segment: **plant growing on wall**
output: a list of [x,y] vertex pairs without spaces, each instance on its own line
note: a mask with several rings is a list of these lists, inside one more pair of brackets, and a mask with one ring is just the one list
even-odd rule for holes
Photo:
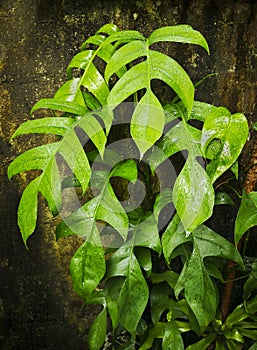
[[[201,34],[187,25],[170,26],[157,29],[147,38],[137,31],[131,30],[120,31],[114,24],[106,24],[82,44],[81,51],[73,57],[67,69],[68,81],[61,86],[53,98],[39,100],[32,109],[32,114],[46,108],[52,113],[47,117],[27,121],[18,128],[12,138],[27,134],[56,134],[56,141],[32,148],[17,157],[10,165],[8,171],[9,178],[22,172],[40,170],[23,191],[18,210],[18,223],[25,246],[36,228],[39,192],[45,199],[52,214],[62,216],[55,233],[58,240],[77,234],[85,239],[71,260],[71,273],[74,291],[88,304],[100,304],[103,308],[91,326],[88,336],[89,349],[101,349],[109,330],[111,335],[111,346],[115,349],[184,349],[186,332],[195,332],[195,337],[187,349],[206,349],[215,342],[216,349],[241,349],[246,338],[257,341],[257,328],[256,324],[257,302],[252,296],[256,287],[256,263],[252,261],[248,272],[240,272],[248,277],[244,290],[244,301],[223,321],[220,315],[221,283],[224,283],[223,274],[227,260],[233,260],[237,268],[244,270],[244,256],[235,248],[246,231],[257,223],[255,217],[257,201],[255,192],[243,195],[235,227],[235,245],[206,225],[206,221],[212,216],[215,204],[234,204],[228,194],[216,191],[217,180],[227,171],[237,176],[237,160],[248,137],[248,123],[242,113],[231,114],[225,107],[217,107],[194,99],[195,87],[185,70],[177,61],[158,50],[160,42],[175,42],[198,45],[209,54],[208,44]],[[78,197],[79,207],[66,217],[61,213],[63,190],[68,187],[82,190]],[[173,96],[168,104],[159,96],[155,81],[171,88]],[[111,330],[107,326],[108,316],[111,322]],[[125,331],[125,341],[120,338]]]

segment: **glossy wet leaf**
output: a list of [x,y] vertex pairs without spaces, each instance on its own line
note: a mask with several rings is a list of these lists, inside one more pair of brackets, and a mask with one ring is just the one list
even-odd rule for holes
[[103,277],[105,273],[105,264],[104,251],[101,244],[100,240],[96,237],[94,237],[82,244],[75,253],[72,258],[70,267],[71,271],[73,287],[74,291],[82,298],[93,292]]
[[107,311],[105,307],[97,316],[96,318],[93,322],[89,330],[88,336],[88,340],[89,350],[100,350],[105,340],[107,329]]
[[164,312],[165,311],[169,311],[173,309],[176,305],[177,304],[175,300],[169,297],[172,293],[172,290],[170,286],[169,286],[165,283],[160,283],[158,284],[153,286],[150,296],[151,314],[151,318],[153,323],[156,324],[159,322],[161,317]]
[[242,150],[248,136],[248,125],[247,120],[243,114],[237,113],[232,115],[225,107],[219,107],[212,113],[208,117],[205,121],[202,132],[202,137],[201,142],[204,153],[206,153],[213,140],[220,140],[220,145],[219,150],[215,156],[207,166],[207,171],[213,182],[234,164]]
[[[211,334],[197,342],[193,344],[188,346],[186,349],[187,350],[204,350],[208,349],[209,345],[216,339],[217,335],[213,333],[214,334]],[[225,347],[221,348],[224,349],[224,348]]]
[[[176,180],[173,190],[173,202],[186,231],[190,233],[198,226],[210,217],[212,213],[214,204],[214,191],[209,177],[203,167],[204,163],[204,160],[202,152],[200,148],[200,139],[201,135],[199,130],[191,126],[184,121],[181,121],[168,131],[158,144],[158,145],[164,153],[167,158],[178,152],[187,150],[188,154],[185,158],[185,163]],[[164,159],[154,159],[150,161],[153,166],[156,166],[161,163]]]
[[147,303],[148,299],[148,287],[147,285],[139,264],[133,252],[133,246],[126,246],[128,247],[121,246],[109,260],[107,276],[108,278],[112,277],[123,276],[125,277],[117,302],[117,306],[119,314],[119,322],[133,335],[135,335],[136,329]]
[[209,53],[209,50],[208,45],[205,39],[200,32],[196,31],[191,26],[187,25],[177,25],[175,26],[168,26],[160,28],[157,29],[152,32],[148,39],[149,41],[149,45],[150,45],[157,42],[164,41],[178,42],[190,44],[195,44],[201,46]]
[[225,192],[222,192],[220,191],[216,193],[215,198],[215,205],[229,205],[236,206],[234,201],[232,199],[230,195]]
[[32,109],[31,112],[32,113],[39,109],[47,109],[61,111],[69,113],[76,115],[84,115],[88,110],[85,106],[77,104],[76,103],[64,100],[64,101],[57,99],[51,98],[53,99],[42,99],[35,104]]
[[184,350],[184,344],[182,339],[181,334],[175,321],[173,320],[169,321],[171,322],[166,323],[164,334],[163,336],[162,347],[163,350],[174,350],[172,349],[180,350]]
[[239,241],[245,232],[252,227],[256,226],[257,224],[257,192],[252,192],[248,194],[244,191],[243,194],[239,210],[238,209],[237,217],[235,223],[235,227],[234,236],[235,244],[237,245]]
[[218,301],[214,284],[204,263],[204,259],[208,257],[220,257],[235,261],[243,268],[243,263],[240,255],[233,245],[215,232],[203,225],[199,226],[196,230],[192,232],[191,236],[187,238],[185,233],[182,232],[178,221],[173,223],[173,227],[170,227],[163,242],[171,248],[165,250],[166,254],[166,258],[170,258],[177,247],[183,245],[191,240],[193,248],[191,255],[186,249],[178,251],[186,260],[182,271],[175,287],[175,293],[177,297],[184,288],[185,292],[185,297],[195,316],[199,324],[201,331],[204,331],[215,315]]

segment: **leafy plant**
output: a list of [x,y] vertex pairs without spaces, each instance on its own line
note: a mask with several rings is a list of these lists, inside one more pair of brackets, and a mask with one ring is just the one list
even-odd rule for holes
[[[248,137],[248,123],[242,113],[231,114],[225,107],[217,107],[194,99],[195,87],[185,70],[177,61],[157,49],[159,42],[175,42],[198,45],[209,54],[208,44],[201,34],[187,25],[168,26],[154,30],[148,38],[133,30],[120,31],[114,24],[106,24],[84,42],[79,53],[74,56],[67,68],[68,81],[61,86],[52,99],[42,99],[34,105],[31,112],[38,114],[42,108],[50,111],[49,117],[30,120],[22,124],[13,135],[12,139],[25,134],[56,134],[56,141],[32,148],[17,157],[10,165],[8,171],[9,179],[21,172],[39,170],[23,192],[18,209],[18,222],[25,246],[36,228],[39,192],[45,198],[53,215],[61,215],[63,189],[67,187],[81,187],[81,206],[59,222],[56,231],[57,240],[77,234],[86,239],[71,259],[71,273],[74,290],[87,304],[102,304],[102,310],[91,326],[88,336],[89,349],[97,350],[101,348],[110,330],[113,349],[185,349],[185,334],[194,331],[196,342],[189,341],[188,349],[206,349],[213,343],[219,349],[241,349],[245,339],[257,340],[256,313],[256,301],[253,295],[256,284],[256,262],[251,263],[252,272],[245,271],[244,257],[233,244],[209,227],[206,221],[213,215],[214,205],[227,204],[236,205],[227,192],[216,191],[221,176],[229,172],[237,176],[237,160]],[[244,302],[235,308],[224,322],[220,316],[220,300],[222,293],[223,274],[228,260],[233,260],[247,281],[245,285]],[[256,197],[254,192],[243,196],[235,226],[235,243],[237,244],[246,231],[256,224]],[[174,96],[168,103],[161,99],[155,86],[156,81],[172,89]],[[143,192],[140,183],[145,187],[144,197],[139,204],[137,194]],[[111,330],[107,326],[107,317],[111,320]],[[123,129],[125,138],[120,135]],[[126,199],[127,191],[131,198]]]

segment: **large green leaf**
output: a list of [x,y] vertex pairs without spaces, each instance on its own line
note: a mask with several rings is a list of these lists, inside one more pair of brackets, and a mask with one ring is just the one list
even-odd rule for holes
[[108,260],[107,278],[121,276],[125,277],[122,287],[121,287],[119,296],[117,300],[117,306],[119,317],[119,321],[134,337],[137,326],[147,304],[149,290],[139,264],[133,252],[133,245],[128,243],[119,248],[113,256]]
[[148,39],[149,41],[149,45],[150,45],[157,42],[165,41],[178,42],[190,44],[195,44],[201,46],[209,53],[209,50],[208,45],[205,39],[200,32],[194,30],[191,26],[187,25],[176,25],[174,26],[168,26],[160,28],[157,29],[152,32]]
[[245,232],[252,227],[256,226],[257,224],[257,192],[251,192],[248,194],[244,191],[243,190],[243,194],[239,210],[238,209],[237,217],[235,223],[235,227],[234,236],[235,244],[237,245],[239,241]]
[[113,108],[124,101],[131,95],[142,89],[146,88],[146,91],[136,108],[133,115],[131,123],[131,130],[132,136],[137,144],[141,153],[144,154],[160,137],[162,133],[164,125],[164,113],[161,104],[151,89],[151,80],[156,79],[162,80],[167,84],[178,94],[185,106],[189,115],[190,115],[193,103],[194,93],[194,87],[189,77],[182,67],[173,59],[159,52],[149,49],[149,44],[146,39],[132,41],[118,49],[112,56],[106,67],[105,73],[105,77],[108,82],[110,77],[120,69],[136,59],[145,56],[146,60],[130,68],[120,79],[112,89],[108,98],[108,104]]
[[[184,266],[175,287],[175,293],[177,297],[184,288],[185,292],[185,297],[187,301],[198,321],[201,331],[204,331],[215,315],[217,304],[217,298],[215,286],[209,275],[209,272],[205,264],[204,260],[210,257],[220,257],[235,261],[243,268],[243,262],[240,254],[232,244],[216,233],[204,225],[199,226],[188,238],[177,218],[176,215],[173,220],[163,235],[162,239],[164,255],[167,261],[170,262],[171,258],[175,258],[177,255],[181,255],[185,261]],[[191,241],[193,248],[192,252],[185,247]],[[180,247],[184,248],[178,249]]]
[[188,151],[187,159],[181,171],[176,180],[173,190],[173,201],[180,218],[185,228],[188,233],[192,232],[195,228],[208,219],[212,214],[214,203],[214,191],[209,177],[200,162],[204,163],[203,155],[200,148],[200,138],[201,134],[199,130],[191,126],[184,120],[182,120],[167,132],[165,136],[158,142],[158,146],[164,152],[162,157],[150,159],[151,166],[155,167],[168,157],[180,151]]
[[208,173],[213,182],[222,174],[234,164],[242,150],[248,135],[248,125],[247,120],[243,114],[237,113],[232,115],[225,107],[219,107],[214,112],[209,115],[205,121],[202,132],[202,137],[201,142],[204,154],[207,154],[208,148],[212,143],[218,139],[221,142],[217,153],[208,165],[207,170]]
[[[61,141],[36,147],[29,150],[20,155],[9,165],[8,172],[9,179],[19,173],[31,170],[42,170],[38,181],[33,181],[29,186],[28,191],[24,192],[19,206],[18,217],[18,221],[25,244],[27,239],[33,232],[36,226],[36,215],[29,216],[27,205],[27,199],[28,193],[31,198],[36,198],[39,191],[46,199],[50,209],[54,215],[58,214],[62,204],[61,187],[61,182],[56,157],[58,153],[62,155],[82,187],[85,192],[89,182],[91,171],[88,160],[82,145],[75,131],[75,128],[81,128],[95,145],[101,155],[103,154],[106,141],[106,137],[100,124],[93,115],[89,113],[83,117],[77,119],[69,118],[48,118],[28,121],[20,126],[15,133],[12,138],[16,137],[23,134],[34,133],[48,133],[62,136]],[[31,200],[29,208],[34,214],[37,213],[37,200]]]

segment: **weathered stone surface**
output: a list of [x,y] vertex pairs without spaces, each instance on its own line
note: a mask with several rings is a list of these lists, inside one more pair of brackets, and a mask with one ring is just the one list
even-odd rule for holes
[[[41,138],[24,137],[9,143],[10,137],[19,124],[31,118],[29,112],[34,103],[42,97],[51,97],[65,79],[65,69],[72,56],[77,52],[81,43],[102,25],[110,21],[115,23],[123,29],[137,29],[147,35],[154,29],[161,26],[182,23],[190,24],[205,36],[210,46],[211,56],[207,55],[201,48],[172,44],[162,45],[172,52],[176,52],[178,60],[183,64],[195,82],[211,72],[219,73],[214,77],[209,78],[197,90],[197,98],[217,105],[224,105],[233,112],[242,111],[247,115],[250,123],[256,120],[257,107],[256,103],[257,87],[257,1],[178,1],[141,1],[123,0],[119,1],[25,0],[0,0],[0,181],[1,195],[0,218],[0,248],[1,252],[0,271],[0,349],[32,349],[42,350],[51,349],[85,349],[85,337],[94,312],[84,308],[82,303],[72,291],[69,274],[69,260],[79,242],[68,239],[64,242],[54,242],[54,223],[44,206],[44,202],[40,201],[40,216],[37,231],[29,240],[29,251],[24,248],[16,223],[16,214],[18,202],[25,181],[29,177],[17,177],[9,183],[6,172],[7,166],[15,156],[37,142]],[[249,151],[246,147],[243,164],[247,164]],[[164,91],[165,97],[169,98],[169,92]]]

